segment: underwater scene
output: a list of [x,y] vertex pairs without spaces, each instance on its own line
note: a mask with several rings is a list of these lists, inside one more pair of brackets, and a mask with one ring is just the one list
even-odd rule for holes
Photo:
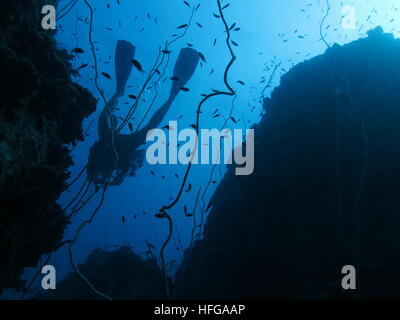
[[[280,300],[400,300],[400,0],[111,0],[2,0],[0,6],[0,74],[1,80],[0,133],[0,300],[155,300],[159,301]],[[244,305],[232,306],[226,312],[240,314]],[[174,310],[156,310],[165,316]]]

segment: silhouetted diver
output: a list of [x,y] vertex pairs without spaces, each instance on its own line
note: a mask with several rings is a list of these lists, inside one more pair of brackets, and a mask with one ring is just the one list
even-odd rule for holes
[[[169,97],[162,107],[156,111],[144,128],[130,134],[114,134],[114,147],[118,154],[118,160],[116,166],[116,173],[115,177],[110,179],[110,185],[120,185],[127,174],[134,175],[135,170],[140,166],[143,160],[144,150],[137,150],[141,145],[145,143],[146,136],[148,131],[158,127],[181,89],[190,80],[196,69],[199,61],[199,55],[197,51],[191,48],[183,48],[180,52],[179,56],[175,65],[173,76],[175,80],[172,85]],[[106,105],[103,109],[99,119],[98,129],[99,139],[90,149],[87,171],[87,175],[89,180],[97,184],[105,184],[110,174],[110,172],[114,167],[116,156],[111,144],[112,128],[116,129],[117,121],[116,117],[112,115],[112,126]],[[115,59],[115,67],[117,86],[116,92],[108,103],[109,111],[113,112],[117,103],[118,98],[122,96],[132,68],[132,61],[135,51],[135,47],[127,41],[119,41],[117,43]]]

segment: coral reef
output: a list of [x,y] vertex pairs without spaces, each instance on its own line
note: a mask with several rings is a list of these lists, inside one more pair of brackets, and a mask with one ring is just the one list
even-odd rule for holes
[[[115,251],[108,252],[101,249],[97,249],[91,253],[83,264],[79,266],[79,270],[86,276],[96,289],[106,294],[114,299],[123,299],[144,300],[165,299],[165,291],[162,273],[155,259],[144,260],[133,252],[129,247],[124,246]],[[47,299],[64,300],[62,299],[90,300],[103,299],[97,295],[74,273],[70,273],[67,277],[57,284],[57,289],[44,294],[38,298],[43,299]]]
[[[213,207],[205,227],[205,237],[186,253],[183,264],[177,276],[176,298],[227,298],[231,299],[264,298],[316,299],[351,298],[399,298],[400,271],[400,226],[399,222],[400,156],[400,41],[376,28],[367,37],[343,46],[335,45],[324,54],[299,64],[282,77],[280,86],[273,91],[271,98],[264,101],[265,113],[260,123],[255,126],[255,171],[253,175],[239,178],[234,175],[234,168],[230,168],[212,199]],[[348,264],[356,266],[358,290],[347,292],[341,289],[342,267]]]
[[96,100],[89,92],[71,81],[70,56],[65,52],[56,48],[53,31],[41,29],[41,7],[55,1],[23,1],[3,0],[0,6],[0,57],[1,81],[0,92],[1,96],[0,109],[0,245],[0,289],[9,287],[21,288],[23,284],[19,279],[22,269],[28,266],[35,266],[40,256],[53,250],[55,245],[62,235],[67,222],[64,213],[56,203],[57,198],[66,187],[65,181],[68,176],[67,168],[72,162],[66,144],[74,144],[79,140],[83,140],[82,121],[96,109]]

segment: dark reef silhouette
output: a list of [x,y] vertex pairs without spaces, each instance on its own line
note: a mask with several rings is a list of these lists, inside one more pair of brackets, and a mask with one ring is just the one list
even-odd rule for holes
[[[233,298],[312,299],[329,298],[399,298],[400,243],[399,210],[400,170],[400,41],[378,28],[370,31],[368,37],[343,46],[335,45],[324,54],[299,64],[282,77],[280,86],[273,91],[271,98],[264,101],[265,114],[259,124],[255,125],[255,171],[253,175],[239,178],[234,175],[234,168],[230,168],[213,196],[213,207],[205,227],[205,237],[194,245],[193,249],[185,253],[184,262],[177,275],[176,298]],[[347,292],[341,289],[342,267],[349,264],[356,266],[358,291]]]
[[[108,252],[101,249],[94,250],[88,257],[84,263],[79,266],[80,271],[86,276],[96,289],[118,300],[131,299],[137,300],[152,299],[165,299],[164,281],[162,273],[155,259],[149,259],[145,260],[136,254],[126,245],[114,251]],[[92,291],[73,271],[67,277],[57,284],[57,290],[54,290],[40,296],[39,299],[52,299],[61,300],[65,299],[84,300],[91,300],[104,299]]]
[[0,273],[0,290],[10,287],[20,289],[24,286],[20,279],[23,267],[36,266],[40,255],[53,251],[64,230],[67,223],[64,213],[56,202],[61,192],[65,190],[68,173],[67,169],[73,163],[66,144],[74,144],[79,140],[83,140],[82,121],[96,109],[96,100],[87,90],[72,82],[70,77],[72,70],[68,61],[71,57],[65,51],[56,49],[53,31],[41,29],[42,14],[38,8],[55,2],[50,0],[24,1],[2,0],[0,6],[0,58],[1,80],[0,93],[1,97],[0,108]]

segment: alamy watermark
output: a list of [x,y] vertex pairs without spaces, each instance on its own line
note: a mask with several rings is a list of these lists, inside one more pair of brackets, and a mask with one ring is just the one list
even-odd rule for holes
[[352,265],[344,265],[342,269],[342,274],[346,274],[345,275],[342,280],[341,284],[343,289],[346,290],[350,290],[348,289],[355,290],[356,290],[356,270],[354,266]]
[[54,266],[50,265],[44,265],[41,270],[41,273],[44,275],[41,282],[42,289],[47,290],[55,290],[56,288],[56,270]]
[[50,5],[46,5],[42,7],[42,9],[41,13],[45,15],[42,19],[42,28],[46,30],[51,29],[53,30],[56,29],[56,10],[54,6]]
[[[146,142],[154,142],[146,149],[146,159],[148,163],[152,165],[159,164],[190,164],[220,164],[223,156],[223,164],[230,164],[234,163],[240,167],[235,168],[235,175],[249,175],[253,173],[254,169],[254,129],[247,129],[245,135],[245,141],[243,144],[243,129],[234,129],[233,132],[229,129],[224,129],[221,131],[217,129],[199,129],[199,137],[196,130],[192,128],[188,128],[178,131],[177,121],[170,121],[168,127],[168,138],[165,130],[161,129],[153,129],[148,132],[146,138]],[[243,156],[243,145],[245,148],[245,153]]]

